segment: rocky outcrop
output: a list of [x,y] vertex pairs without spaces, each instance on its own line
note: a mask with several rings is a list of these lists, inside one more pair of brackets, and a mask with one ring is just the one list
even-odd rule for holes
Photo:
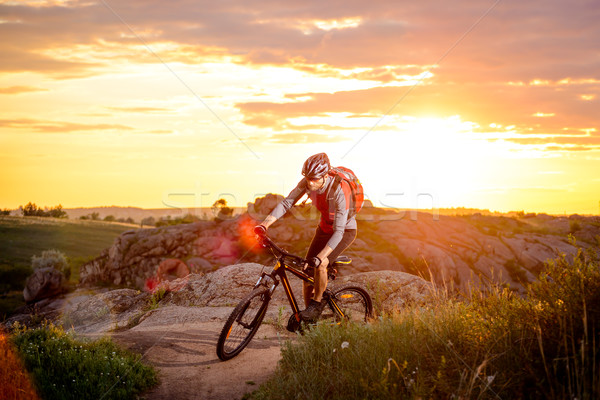
[[23,292],[24,300],[29,303],[50,297],[56,296],[64,291],[65,278],[63,273],[52,267],[43,267],[34,270],[33,274],[28,277]]
[[238,243],[237,224],[233,221],[216,222],[212,221],[200,221],[194,223],[150,229],[131,230],[123,233],[115,241],[111,247],[107,249],[97,258],[81,267],[80,272],[80,283],[84,285],[93,285],[99,282],[106,282],[111,284],[139,288],[144,288],[148,279],[157,277],[159,264],[164,261],[172,258],[181,259],[192,273],[207,272],[217,267],[235,262],[240,254]]
[[[179,323],[191,323],[213,318],[223,321],[235,305],[251,291],[262,271],[270,272],[271,268],[255,263],[244,263],[228,266],[207,274],[194,274],[169,282],[164,291],[153,294],[132,289],[100,290],[90,290],[80,289],[65,296],[40,302],[34,307],[25,308],[7,320],[5,325],[10,328],[15,321],[28,325],[38,322],[45,318],[53,320],[79,333],[102,333],[130,329],[139,324],[143,324],[150,316],[156,324],[157,319],[155,314],[160,313],[160,324]],[[378,271],[346,276],[330,283],[334,286],[351,282],[359,284],[366,288],[373,297],[377,312],[389,312],[402,307],[409,303],[421,303],[426,301],[432,285],[420,278],[406,273],[394,271]],[[282,288],[277,288],[269,308],[268,319],[283,324],[291,312],[287,298]],[[302,309],[302,285],[300,280],[292,277],[290,281],[296,297]],[[281,313],[285,314],[285,318],[281,319]]]
[[[567,235],[572,232],[583,247],[597,246],[600,241],[600,218],[575,216],[563,217],[530,214],[511,217],[475,214],[466,216],[440,216],[414,211],[399,212],[377,209],[368,204],[358,216],[359,229],[358,238],[345,253],[353,258],[353,263],[341,271],[341,275],[373,271],[391,270],[405,272],[438,282],[463,287],[468,285],[492,282],[509,285],[516,290],[522,290],[527,283],[534,280],[546,261],[562,254],[573,255],[578,249],[569,242]],[[159,264],[166,259],[175,258],[182,260],[192,273],[208,272],[236,262],[265,262],[268,254],[261,254],[255,246],[251,228],[274,208],[283,197],[271,194],[248,204],[248,213],[235,218],[221,221],[206,221],[174,226],[125,232],[97,259],[83,266],[80,272],[82,285],[91,285],[101,281],[134,288],[144,288],[147,280],[156,275]],[[295,254],[304,255],[313,235],[319,216],[314,207],[308,205],[294,207],[287,216],[270,227],[269,235],[280,245]]]

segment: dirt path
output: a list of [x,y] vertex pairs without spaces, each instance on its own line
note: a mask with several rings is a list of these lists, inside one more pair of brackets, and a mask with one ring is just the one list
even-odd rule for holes
[[216,355],[216,342],[224,321],[232,308],[223,307],[214,309],[206,308],[197,311],[197,315],[187,315],[177,321],[178,309],[160,309],[141,324],[130,330],[113,334],[113,339],[118,343],[136,352],[144,355],[144,359],[159,369],[160,385],[143,397],[149,400],[197,399],[210,400],[241,399],[245,393],[255,390],[271,376],[280,357],[281,343],[295,336],[275,328],[274,324],[263,324],[250,344],[239,356],[226,362],[220,361]]

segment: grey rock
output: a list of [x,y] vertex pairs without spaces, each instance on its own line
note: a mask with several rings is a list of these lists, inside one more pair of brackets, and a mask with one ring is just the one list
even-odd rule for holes
[[54,296],[63,292],[64,288],[65,278],[63,273],[52,267],[37,268],[27,279],[23,292],[24,300],[28,303],[34,302],[43,299]]

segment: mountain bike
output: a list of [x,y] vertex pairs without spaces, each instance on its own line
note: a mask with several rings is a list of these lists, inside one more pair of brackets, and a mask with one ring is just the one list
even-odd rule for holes
[[[301,318],[298,303],[293,293],[287,273],[313,285],[315,279],[304,272],[303,268],[307,264],[315,269],[314,262],[292,254],[282,249],[271,240],[263,229],[255,229],[259,245],[270,250],[277,261],[271,272],[267,273],[262,271],[252,291],[238,303],[228,318],[222,329],[217,344],[217,355],[221,360],[226,361],[236,356],[249,344],[262,322],[275,290],[281,282],[293,313],[288,321],[287,330],[302,332],[304,322]],[[338,285],[332,284],[328,286],[323,295],[323,301],[328,302],[319,320],[324,320],[337,325],[343,321],[365,322],[374,315],[371,297],[362,286],[352,283]],[[348,256],[341,256],[328,266],[328,282],[335,281],[338,266],[352,262]]]

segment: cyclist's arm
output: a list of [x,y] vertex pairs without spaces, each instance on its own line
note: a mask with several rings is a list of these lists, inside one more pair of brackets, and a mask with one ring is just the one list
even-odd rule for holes
[[[333,249],[340,243],[343,237],[346,227],[348,224],[349,206],[346,201],[346,197],[341,184],[340,185],[335,192],[335,211],[333,225],[334,232],[323,251],[324,251],[328,248]],[[327,255],[331,254],[331,250]]]
[[306,191],[306,180],[302,179],[298,184],[289,194],[284,200],[280,202],[265,220],[260,224],[267,228],[273,223],[287,213],[298,201],[302,197]]

